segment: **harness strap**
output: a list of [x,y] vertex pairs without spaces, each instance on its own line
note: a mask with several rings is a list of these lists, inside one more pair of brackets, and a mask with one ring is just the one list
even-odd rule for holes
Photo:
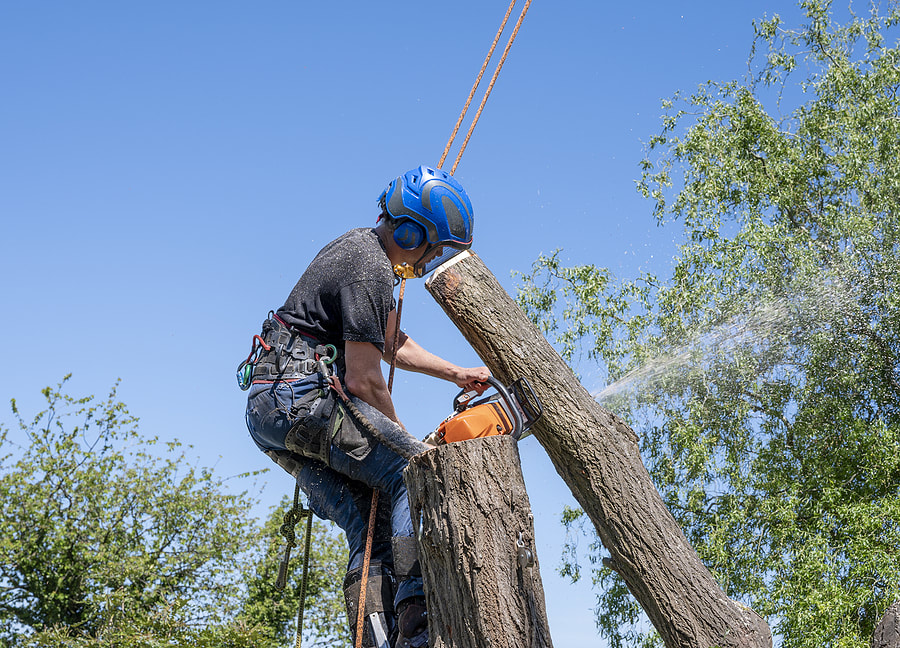
[[324,359],[327,365],[337,361],[340,365],[343,361],[343,353],[334,346],[320,344],[314,337],[288,325],[272,312],[269,317],[263,322],[261,335],[254,336],[253,347],[247,361],[252,365],[252,376],[250,382],[254,384],[301,379],[319,371],[319,362]]

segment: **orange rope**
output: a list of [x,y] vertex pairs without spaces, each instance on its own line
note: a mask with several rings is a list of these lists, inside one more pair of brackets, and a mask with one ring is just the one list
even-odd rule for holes
[[527,0],[510,37],[492,78],[487,88],[484,96],[471,124],[461,148],[451,169],[450,174],[454,174],[476,125],[501,69],[504,63],[512,44],[517,36],[518,31],[531,4],[531,0]]
[[373,488],[369,517],[363,567],[360,584],[359,609],[358,609],[356,629],[356,648],[361,648],[364,628],[366,595],[367,591],[371,552],[374,536],[379,491]]
[[[356,628],[356,648],[361,648],[365,615],[365,607],[371,552],[373,541],[379,491],[373,488],[369,517],[362,575],[361,576],[359,605]],[[524,6],[484,95],[450,173],[454,173],[459,163],[496,80],[532,1],[527,0]],[[439,162],[438,168],[442,167],[462,122],[506,24],[516,0],[511,0],[509,7],[469,95]],[[400,335],[400,323],[406,278],[401,278],[394,338],[388,384],[388,391],[392,392],[393,380]]]
[[[355,648],[361,648],[365,615],[365,607],[367,592],[370,560],[376,522],[377,506],[380,492],[373,488],[369,517],[363,567],[360,584],[359,608],[357,615]],[[393,380],[400,335],[400,324],[406,279],[401,278],[397,307],[397,312],[388,385],[388,391],[392,392]]]
[[391,361],[388,382],[388,391],[392,392],[393,381],[395,370],[397,354],[401,331],[400,326],[405,288],[406,278],[401,278],[397,307],[397,315],[396,319]]
[[467,98],[467,99],[445,148],[438,164],[438,168],[441,168],[460,128],[462,122],[470,106],[472,100],[490,60],[498,43],[513,8],[517,0],[511,0],[509,6],[481,68]]

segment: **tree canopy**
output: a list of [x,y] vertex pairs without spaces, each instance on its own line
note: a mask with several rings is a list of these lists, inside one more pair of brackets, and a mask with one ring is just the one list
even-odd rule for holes
[[[785,648],[864,647],[885,609],[900,597],[900,397],[900,297],[897,288],[900,223],[900,5],[895,0],[871,6],[869,13],[838,20],[830,1],[805,0],[805,24],[790,29],[776,16],[756,23],[748,77],[742,81],[710,82],[665,102],[661,132],[649,141],[638,188],[649,200],[660,226],[682,228],[683,238],[668,277],[646,274],[627,280],[591,264],[565,268],[557,254],[541,257],[521,282],[518,300],[533,320],[554,337],[567,358],[600,362],[607,369],[609,385],[595,395],[640,430],[644,461],[674,516],[729,596],[742,600],[766,617]],[[603,551],[596,539],[590,552],[598,585],[598,626],[615,646],[641,646],[654,641],[621,580],[599,562]],[[577,527],[578,511],[566,511],[565,522]],[[571,554],[565,569],[577,577],[578,564]]]
[[[191,462],[177,442],[165,444],[139,434],[137,420],[116,397],[115,388],[103,402],[90,397],[76,398],[64,393],[64,382],[43,390],[47,408],[32,418],[24,418],[12,400],[18,429],[0,429],[0,529],[0,646],[279,646],[291,641],[299,599],[295,590],[282,597],[272,586],[282,540],[275,535],[287,505],[286,500],[262,525],[250,512],[256,501],[245,492],[237,492],[208,469]],[[316,612],[305,617],[307,645],[347,645],[340,579],[346,559],[345,544],[322,524],[316,522],[311,560],[312,569],[307,606]],[[299,585],[300,559],[294,559],[290,586]]]

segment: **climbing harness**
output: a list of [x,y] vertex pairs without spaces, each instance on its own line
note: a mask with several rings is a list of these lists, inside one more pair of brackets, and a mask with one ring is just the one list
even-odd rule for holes
[[249,355],[238,366],[236,376],[239,387],[246,392],[252,384],[301,379],[318,372],[322,373],[321,361],[329,368],[337,361],[342,361],[342,353],[332,344],[320,344],[310,336],[299,331],[287,324],[271,310],[263,323],[261,333],[253,336]]
[[[344,390],[338,374],[331,369],[341,353],[332,345],[317,345],[309,355],[309,349],[303,350],[296,334],[275,315],[271,313],[263,328],[263,336],[254,336],[253,345],[245,364],[250,369],[248,383],[268,382],[273,370],[280,380],[286,380],[300,372],[304,376],[319,372],[324,383],[335,393],[348,414],[364,429],[380,442],[397,454],[409,460],[415,454],[397,443],[378,429],[355,405]],[[299,480],[295,485],[293,508],[285,515],[281,533],[286,539],[275,587],[281,591],[285,589],[291,552],[296,543],[294,527],[306,516],[307,522],[304,562],[297,625],[296,648],[300,648],[311,542],[311,511],[299,503]],[[368,579],[378,501],[378,491],[373,489],[363,568],[361,576],[359,610],[357,618],[357,648],[360,644],[365,616],[365,601],[368,588]],[[402,308],[405,280],[401,280],[401,289],[398,301],[397,331]],[[384,632],[377,619],[372,619],[372,636],[382,636]],[[395,335],[391,377],[396,363],[396,347],[399,337]],[[292,353],[291,360],[279,361],[279,353]],[[245,367],[239,367],[239,373],[246,371]]]
[[[342,358],[339,350],[332,344],[317,344],[309,337],[290,327],[271,310],[262,327],[262,334],[253,336],[250,354],[239,364],[236,374],[240,388],[247,391],[253,383],[268,383],[301,379],[316,373],[320,374],[322,384],[328,384],[335,362]],[[308,582],[312,529],[312,510],[301,505],[299,477],[296,478],[292,508],[284,515],[280,532],[286,541],[275,584],[276,589],[283,592],[286,587],[291,550],[297,546],[295,528],[298,523],[305,518],[307,522],[305,534],[303,568],[300,588],[295,647],[301,648],[303,620]]]

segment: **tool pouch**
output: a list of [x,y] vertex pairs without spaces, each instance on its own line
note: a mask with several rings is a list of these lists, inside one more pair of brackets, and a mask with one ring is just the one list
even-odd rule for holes
[[335,415],[338,411],[335,394],[327,389],[321,388],[309,391],[294,402],[289,411],[289,415],[292,425],[285,437],[285,448],[302,456],[327,463],[332,439]]
[[377,442],[371,435],[362,431],[362,427],[350,413],[342,403],[338,402],[332,426],[332,432],[333,444],[355,460],[364,460]]

